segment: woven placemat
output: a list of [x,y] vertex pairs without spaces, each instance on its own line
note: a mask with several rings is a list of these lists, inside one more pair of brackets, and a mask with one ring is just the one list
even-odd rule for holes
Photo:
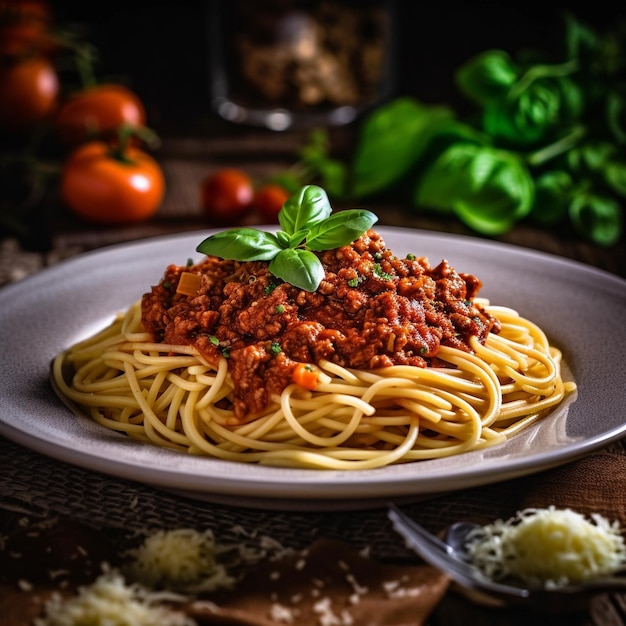
[[[0,508],[10,512],[42,518],[60,517],[102,529],[120,529],[141,533],[164,529],[182,528],[211,529],[217,538],[226,542],[247,540],[252,544],[269,537],[285,548],[303,549],[319,538],[340,539],[358,548],[368,548],[374,556],[397,559],[409,556],[404,545],[392,529],[384,506],[365,510],[335,511],[296,511],[264,510],[199,501],[160,490],[153,487],[104,475],[46,457],[0,437]],[[431,530],[438,531],[456,519],[469,517],[490,519],[514,507],[517,491],[503,484],[456,494],[401,505]]]
[[33,251],[22,248],[17,239],[8,237],[0,239],[0,287],[4,285],[18,281],[45,268],[53,265],[60,261],[78,254],[82,251],[82,247],[77,245],[71,245],[46,252]]
[[[0,510],[42,518],[61,518],[86,524],[104,531],[108,529],[144,533],[177,528],[211,529],[219,541],[247,543],[254,547],[269,538],[283,548],[303,549],[319,538],[343,540],[359,549],[369,549],[373,557],[385,559],[402,559],[411,556],[389,523],[386,506],[362,510],[338,511],[295,511],[265,510],[199,501],[131,481],[115,478],[52,459],[0,437]],[[434,532],[439,532],[452,523],[461,519],[487,523],[497,518],[507,518],[521,508],[553,505],[573,508],[587,514],[595,512],[626,525],[626,456],[620,441],[608,447],[564,466],[529,476],[410,503],[403,502],[402,507],[419,522]]]

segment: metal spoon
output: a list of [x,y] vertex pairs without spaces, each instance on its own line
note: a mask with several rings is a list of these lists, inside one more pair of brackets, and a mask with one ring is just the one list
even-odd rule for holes
[[553,589],[537,588],[527,588],[493,581],[468,562],[466,547],[468,533],[478,526],[464,521],[454,524],[448,530],[444,541],[427,531],[395,506],[389,505],[388,515],[396,532],[403,537],[407,545],[428,563],[449,575],[471,599],[494,606],[514,605],[521,606],[534,610],[555,613],[575,612],[585,610],[595,595],[617,591],[626,592],[626,576],[615,576],[598,578],[583,583]]

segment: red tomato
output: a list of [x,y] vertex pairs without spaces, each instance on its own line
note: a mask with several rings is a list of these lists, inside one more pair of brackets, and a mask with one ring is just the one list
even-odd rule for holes
[[53,47],[51,39],[46,30],[39,22],[31,21],[10,26],[0,26],[0,57],[18,59],[24,56],[35,53],[46,53]]
[[256,189],[252,203],[254,207],[268,223],[278,223],[278,214],[282,208],[284,203],[289,199],[290,194],[283,186],[273,183],[267,183]]
[[43,0],[0,0],[0,22],[3,23],[31,20],[36,20],[41,21],[47,24],[51,21],[52,17],[50,3]]
[[58,75],[50,62],[43,57],[33,57],[3,65],[0,71],[0,126],[10,130],[20,132],[28,130],[38,123],[43,121],[52,114],[56,106],[60,87]]
[[15,0],[0,0],[0,56],[14,59],[30,54],[49,51],[54,48],[50,30],[52,23],[52,16],[48,3],[39,1]]
[[106,137],[116,135],[120,126],[125,124],[137,127],[145,126],[146,120],[146,114],[144,106],[140,99],[134,92],[122,85],[114,84],[101,84],[96,86],[87,88],[74,94],[61,106],[56,119],[57,130],[62,140],[68,144],[75,144],[90,139]]
[[235,222],[250,209],[254,191],[252,181],[246,173],[236,168],[225,168],[216,171],[207,177],[201,184],[201,205],[206,214],[212,219],[219,222]]
[[104,142],[95,141],[86,143],[76,149],[68,158],[64,164],[61,179],[60,193],[63,200],[71,211],[87,221],[105,224],[123,224],[134,223],[146,220],[158,210],[164,194],[165,184],[161,168],[153,158],[138,148],[130,146],[123,152],[123,158]]

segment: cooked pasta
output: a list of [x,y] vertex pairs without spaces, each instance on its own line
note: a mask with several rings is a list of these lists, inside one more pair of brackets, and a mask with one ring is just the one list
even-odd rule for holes
[[225,355],[212,362],[193,345],[161,343],[143,326],[141,300],[116,317],[110,326],[58,355],[53,363],[53,379],[60,393],[95,422],[137,440],[183,452],[226,460],[280,466],[326,469],[372,469],[398,463],[445,457],[497,444],[548,414],[576,384],[562,381],[560,351],[551,345],[542,329],[513,310],[476,298],[474,303],[500,323],[499,333],[489,333],[484,342],[471,336],[468,351],[442,344],[437,351],[437,366],[421,367],[401,364],[369,369],[340,366],[324,358],[315,362],[319,372],[316,388],[311,391],[292,381],[279,393],[273,392],[265,407],[242,418],[236,414],[232,400],[234,384]]

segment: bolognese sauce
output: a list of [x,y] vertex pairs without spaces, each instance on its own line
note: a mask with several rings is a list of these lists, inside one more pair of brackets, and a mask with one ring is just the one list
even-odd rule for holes
[[[162,343],[193,345],[211,364],[226,356],[234,388],[233,410],[240,421],[266,408],[273,394],[280,394],[289,383],[297,363],[314,363],[325,359],[347,368],[372,370],[393,365],[408,365],[420,367],[443,366],[436,356],[441,345],[470,352],[469,337],[475,337],[483,344],[489,333],[500,333],[500,322],[473,301],[483,284],[475,275],[457,272],[445,259],[433,267],[426,258],[409,255],[401,259],[387,248],[383,239],[375,230],[369,230],[350,245],[318,253],[326,274],[316,291],[308,292],[277,279],[268,270],[268,262],[242,262],[209,257],[192,266],[169,265],[161,281],[142,297],[142,321],[145,329]],[[184,273],[199,275],[197,292],[191,295],[176,291]]]

